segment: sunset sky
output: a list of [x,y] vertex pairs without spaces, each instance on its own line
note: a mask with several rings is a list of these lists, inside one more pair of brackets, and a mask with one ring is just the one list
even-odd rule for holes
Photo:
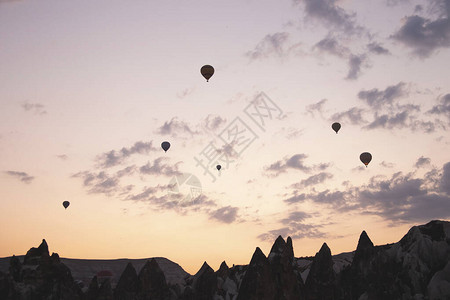
[[[195,273],[205,260],[215,270],[224,259],[229,264],[247,264],[258,245],[266,255],[278,235],[293,237],[295,257],[314,255],[326,241],[333,254],[355,250],[361,230],[366,230],[375,245],[398,241],[411,226],[450,216],[450,0],[191,0],[128,0],[0,0],[0,257],[22,254],[45,238],[51,250],[66,258],[138,258],[163,256],[181,265],[188,273]],[[180,184],[180,193],[174,193],[174,180],[191,176],[201,185],[201,194],[191,198],[188,184]],[[208,82],[199,74],[202,65],[212,65],[216,72]],[[363,151],[374,156],[367,169],[358,158]],[[337,135],[331,128],[333,121],[343,126]],[[172,144],[166,154],[160,146],[164,140]],[[65,210],[61,203],[66,200],[72,204]]]

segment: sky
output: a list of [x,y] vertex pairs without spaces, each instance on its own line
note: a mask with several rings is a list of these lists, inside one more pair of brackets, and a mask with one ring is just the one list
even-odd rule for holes
[[[234,0],[150,1],[88,0],[72,1],[50,0],[0,0],[0,257],[22,254],[45,238],[51,250],[63,257],[97,259],[167,257],[193,275],[205,260],[215,270],[224,259],[229,264],[247,264],[258,245],[266,255],[278,235],[293,238],[295,256],[312,256],[326,241],[333,254],[355,250],[360,233],[365,229],[375,245],[399,241],[410,227],[436,219],[450,219],[450,0]],[[199,71],[203,65],[212,65],[216,71],[208,83]],[[362,152],[371,152],[372,160],[366,168],[359,158]],[[336,121],[342,126],[337,135],[330,126]],[[172,145],[166,153],[160,147],[165,140]],[[61,202],[71,202],[66,210]]]

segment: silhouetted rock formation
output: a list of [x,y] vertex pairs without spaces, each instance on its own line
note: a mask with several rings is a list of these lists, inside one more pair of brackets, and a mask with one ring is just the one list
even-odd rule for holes
[[203,300],[212,299],[214,294],[217,290],[217,277],[213,269],[205,262],[204,263],[198,272],[194,276],[192,280],[192,287],[194,291],[194,299]]
[[99,294],[99,287],[98,283],[97,276],[94,276],[90,284],[89,285],[88,290],[86,296],[87,300],[94,300],[98,298]]
[[258,246],[253,255],[247,270],[242,281],[237,299],[238,300],[262,300],[275,299],[276,289],[269,261]]
[[336,299],[337,297],[336,293],[335,280],[336,277],[333,268],[333,263],[330,249],[325,242],[319,251],[315,256],[313,261],[305,284],[307,293],[306,294],[308,300],[323,299]]
[[138,299],[156,299],[161,300],[170,299],[170,292],[164,274],[157,263],[155,259],[151,259],[151,260],[147,262],[141,270],[138,276]]
[[284,299],[288,300],[295,299],[304,299],[300,290],[303,288],[303,282],[299,274],[294,272],[293,264],[294,256],[292,243],[292,239],[288,236],[286,243],[281,236],[279,236],[272,247],[271,251],[268,258],[270,263],[276,289],[275,298],[278,299]]
[[23,281],[22,280],[22,265],[19,259],[14,255],[13,256],[10,261],[9,272],[9,273],[12,277],[14,281],[19,282]]
[[97,300],[113,300],[113,293],[110,280],[109,279],[105,279],[101,284],[99,289],[98,292]]
[[49,256],[48,246],[44,239],[40,247],[29,249],[21,264],[20,257],[9,257],[9,265],[0,262],[0,300],[53,299],[72,300],[107,300],[210,300],[304,300],[323,299],[332,300],[427,299],[431,300],[450,299],[450,222],[440,221],[432,221],[424,225],[412,227],[409,231],[399,242],[375,247],[366,232],[362,231],[355,251],[332,256],[331,251],[325,242],[315,257],[295,258],[291,238],[283,239],[280,235],[275,241],[267,258],[257,247],[249,264],[229,267],[224,261],[215,273],[206,262],[195,275],[186,277],[183,282],[167,283],[165,275],[155,259],[148,260],[138,274],[132,264],[126,265],[115,288],[109,279],[103,279],[99,286],[98,278],[94,276],[84,294],[75,283],[68,268],[63,263],[56,252]]
[[38,248],[32,248],[25,254],[23,265],[14,255],[10,261],[9,274],[1,280],[0,286],[0,299],[59,299],[63,300],[82,299],[82,292],[75,283],[68,268],[59,261],[59,256],[54,253],[50,258],[47,244],[44,239]]
[[139,280],[135,269],[131,263],[128,263],[117,284],[114,293],[114,298],[118,300],[131,300],[135,299],[138,292]]

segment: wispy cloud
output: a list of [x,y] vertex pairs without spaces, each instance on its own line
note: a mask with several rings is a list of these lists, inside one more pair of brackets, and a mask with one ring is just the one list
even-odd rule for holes
[[108,168],[122,164],[129,157],[134,154],[147,154],[151,151],[160,150],[153,146],[153,141],[147,142],[138,141],[132,146],[128,148],[124,147],[119,150],[112,150],[108,152],[103,153],[96,158],[98,166],[102,168]]
[[226,223],[228,224],[233,222],[237,219],[239,208],[230,206],[225,206],[211,212],[210,215],[210,219],[216,220],[220,222]]
[[338,0],[293,0],[294,4],[303,4],[306,13],[308,17],[321,23],[329,29],[341,31],[347,34],[357,34],[362,32],[363,29],[364,28],[356,23],[356,13],[347,11],[338,5]]
[[273,34],[268,34],[256,45],[254,49],[245,53],[245,55],[252,60],[256,60],[275,56],[276,57],[285,57],[293,53],[301,53],[300,48],[300,43],[295,44],[287,47],[287,45],[289,38],[289,33],[285,32],[278,32]]
[[194,92],[195,88],[187,88],[183,89],[184,90],[178,92],[177,95],[178,98],[182,99],[190,95]]
[[311,104],[305,107],[306,114],[309,114],[314,117],[317,112],[321,117],[323,117],[324,107],[328,100],[327,99],[323,99],[319,101],[319,102]]
[[439,103],[439,104],[433,106],[432,109],[427,112],[429,114],[438,115],[438,116],[442,115],[447,118],[449,126],[450,124],[450,94],[446,94],[438,99]]
[[414,165],[414,167],[419,168],[425,167],[430,165],[431,163],[431,159],[423,156],[421,156],[421,158],[420,156]]
[[301,211],[293,211],[286,217],[279,220],[283,227],[264,233],[259,235],[258,238],[263,241],[272,241],[276,239],[279,235],[284,236],[290,236],[294,239],[311,238],[322,238],[328,235],[320,230],[324,226],[319,224],[313,224],[310,222],[305,222],[305,220],[309,219],[313,216],[311,214]]
[[300,189],[316,185],[323,183],[328,179],[334,178],[332,174],[327,172],[321,172],[319,173],[311,176],[306,179],[302,180],[299,182],[292,185],[290,186],[293,188]]
[[340,44],[336,38],[332,36],[328,36],[323,39],[314,45],[313,49],[317,49],[321,52],[330,54],[342,59],[347,60],[348,65],[349,69],[347,74],[346,79],[352,80],[357,79],[360,75],[363,67],[368,66],[367,61],[367,55],[363,54],[358,55],[351,52],[349,48]]
[[106,194],[107,196],[111,196],[118,192],[121,188],[120,183],[120,178],[117,174],[111,175],[103,171],[99,172],[82,171],[71,176],[77,178],[81,178],[83,181],[83,186],[88,189],[89,193],[95,193]]
[[431,11],[435,10],[437,17],[433,19],[428,18],[417,15],[406,16],[403,20],[403,24],[391,37],[406,46],[412,49],[413,54],[421,58],[425,58],[429,57],[439,49],[450,47],[450,5],[448,0],[434,0],[428,2]]
[[368,183],[358,187],[347,185],[346,190],[338,190],[332,191],[328,189],[321,191],[315,191],[300,194],[296,189],[292,194],[283,201],[290,205],[310,201],[341,212],[354,211],[364,214],[368,214],[377,215],[389,221],[393,222],[397,221],[402,222],[422,221],[439,218],[445,219],[450,217],[450,161],[443,166],[442,171],[434,169],[426,173],[423,178],[416,178],[413,173],[404,174],[401,172],[394,173],[389,179],[383,176],[375,176],[370,179]]
[[351,124],[356,125],[367,123],[363,116],[365,110],[361,108],[355,107],[353,107],[345,111],[339,112],[334,114],[330,117],[330,121],[335,122],[347,121]]
[[62,154],[60,155],[56,155],[56,157],[64,161],[68,159],[69,158],[66,154]]
[[5,171],[6,174],[16,178],[23,182],[27,184],[29,184],[33,181],[35,177],[31,176],[25,172],[15,171]]
[[156,133],[163,135],[170,135],[174,137],[180,136],[186,134],[187,134],[191,136],[201,133],[199,131],[193,130],[186,122],[179,120],[176,116],[169,121],[164,122],[164,124],[157,129]]
[[164,163],[164,161],[168,161],[168,158],[164,157],[160,157],[155,159],[152,163],[148,162],[148,163],[140,167],[139,170],[140,173],[146,175],[157,175],[172,176],[181,175],[181,173],[178,169],[178,167],[181,163],[182,162],[178,162],[173,165]]
[[283,160],[279,160],[267,167],[265,167],[265,171],[269,172],[267,176],[278,176],[279,174],[287,172],[288,169],[294,169],[302,171],[308,173],[314,170],[324,170],[330,166],[330,163],[324,163],[313,165],[306,165],[305,160],[308,156],[305,154],[295,154],[294,156],[288,157],[283,158]]
[[217,115],[215,115],[209,114],[202,122],[202,126],[205,130],[213,132],[220,128],[221,126],[225,124],[227,120]]
[[367,43],[367,48],[369,51],[371,53],[379,55],[389,55],[391,54],[389,50],[385,48],[380,44],[376,42],[372,42],[368,44]]
[[36,115],[42,115],[47,114],[47,112],[44,105],[39,103],[32,103],[26,102],[21,105],[23,109],[27,112],[31,112]]
[[379,164],[382,166],[386,168],[393,168],[394,166],[394,164],[389,162],[383,161]]
[[386,87],[383,91],[376,88],[369,90],[361,90],[358,94],[358,98],[362,100],[372,108],[379,109],[387,105],[393,105],[396,100],[400,98],[408,95],[408,91],[404,82],[399,82],[398,84]]
[[356,79],[360,76],[361,72],[361,69],[366,61],[367,57],[363,54],[361,55],[357,55],[351,54],[348,60],[348,62],[349,70],[346,79],[348,79],[352,80]]

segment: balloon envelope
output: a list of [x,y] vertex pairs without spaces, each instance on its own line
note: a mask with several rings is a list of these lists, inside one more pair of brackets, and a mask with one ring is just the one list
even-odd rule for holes
[[204,65],[201,69],[201,73],[203,76],[207,81],[208,82],[210,78],[211,78],[214,73],[214,68],[212,66],[208,65]]
[[372,159],[372,155],[370,153],[366,152],[365,152],[360,155],[360,159],[366,166],[367,168],[367,166],[370,162]]
[[220,172],[221,166],[221,165],[217,165],[216,167],[218,171],[219,170]]
[[336,133],[337,134],[341,127],[341,124],[337,122],[336,122],[332,124],[332,128]]
[[70,202],[69,201],[65,201],[64,200],[63,205],[66,210],[67,208],[70,204]]
[[162,142],[161,146],[164,151],[167,152],[167,151],[170,147],[170,143],[166,141],[165,141],[163,142]]

